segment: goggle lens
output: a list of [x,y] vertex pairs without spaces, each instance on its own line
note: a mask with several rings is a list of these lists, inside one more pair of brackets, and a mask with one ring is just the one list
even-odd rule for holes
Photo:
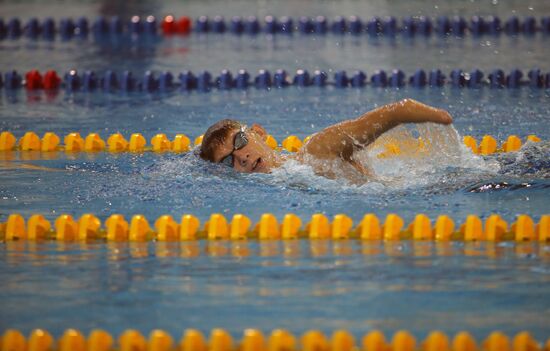
[[220,163],[225,165],[229,167],[233,167],[234,166],[234,162],[233,153],[234,151],[239,150],[243,148],[248,144],[248,140],[245,133],[245,128],[241,127],[240,131],[236,133],[233,143],[233,151],[229,155],[220,161]]

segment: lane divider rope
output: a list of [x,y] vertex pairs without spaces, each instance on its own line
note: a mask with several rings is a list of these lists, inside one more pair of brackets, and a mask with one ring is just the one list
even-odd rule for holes
[[374,330],[364,334],[359,343],[350,332],[343,330],[335,330],[330,337],[317,330],[309,330],[298,338],[287,330],[275,328],[267,338],[259,329],[246,329],[238,343],[225,329],[212,329],[208,339],[197,329],[186,329],[177,343],[169,333],[158,329],[152,331],[147,339],[138,330],[128,329],[121,334],[116,342],[111,334],[101,329],[93,329],[87,338],[77,329],[67,329],[56,342],[51,334],[45,330],[39,329],[32,330],[28,338],[16,329],[9,329],[4,332],[1,341],[2,350],[7,351],[15,350],[22,351],[130,351],[171,351],[175,350],[188,351],[262,351],[266,350],[279,351],[316,351],[320,350],[333,351],[351,351],[355,350],[372,351],[448,351],[453,350],[476,351],[546,351],[550,350],[550,339],[542,346],[526,331],[518,332],[512,339],[504,333],[496,331],[489,334],[480,345],[471,334],[463,331],[456,334],[452,340],[442,331],[431,331],[420,344],[409,331],[403,330],[396,331],[389,341],[381,331]]
[[[191,150],[191,139],[184,134],[176,134],[172,141],[163,133],[159,133],[152,137],[148,146],[145,137],[140,133],[133,133],[127,141],[121,133],[111,134],[105,142],[98,133],[90,133],[84,139],[77,131],[65,135],[62,146],[60,136],[52,132],[46,132],[41,139],[35,132],[30,131],[25,133],[19,140],[11,133],[3,130],[0,134],[0,152],[19,151],[30,151],[53,152],[58,151],[75,152],[187,152]],[[513,152],[519,150],[523,144],[521,139],[515,135],[508,136],[506,140],[499,144],[492,135],[484,135],[479,143],[473,136],[463,136],[463,143],[475,154],[488,155],[498,152]],[[272,149],[280,151],[297,152],[312,136],[308,136],[302,140],[294,135],[287,136],[280,145],[272,135],[267,135],[265,141]],[[397,143],[389,142],[384,145],[384,149],[376,156],[383,158],[399,155],[403,152]],[[419,137],[413,144],[406,147],[414,148],[420,152],[426,148],[426,141]],[[524,142],[541,142],[540,138],[535,135],[529,135]],[[202,144],[203,134],[194,139],[194,146]]]
[[19,240],[38,241],[46,240],[69,241],[103,240],[120,242],[161,241],[226,240],[266,240],[319,239],[342,240],[347,239],[397,241],[403,240],[426,241],[464,241],[468,242],[481,241],[496,242],[505,241],[528,242],[537,241],[546,243],[550,241],[550,215],[542,215],[537,223],[527,214],[518,215],[515,221],[510,224],[497,214],[493,214],[487,217],[485,222],[477,215],[468,215],[463,223],[456,225],[454,220],[447,215],[439,215],[434,223],[426,214],[417,214],[412,222],[407,225],[399,215],[389,213],[383,222],[374,214],[368,212],[354,228],[352,219],[344,214],[336,214],[332,221],[322,213],[314,213],[306,223],[297,215],[290,213],[284,215],[280,222],[274,214],[263,213],[255,226],[245,214],[235,214],[229,222],[223,214],[212,213],[201,229],[201,222],[196,216],[184,213],[178,223],[171,215],[163,215],[157,218],[152,227],[144,214],[133,215],[129,223],[121,214],[114,214],[108,217],[103,224],[97,216],[87,213],[76,219],[70,214],[63,214],[57,217],[53,224],[41,214],[33,214],[26,221],[22,215],[15,213],[9,215],[6,222],[0,224],[0,239],[7,241]]
[[130,71],[116,72],[109,70],[100,75],[92,71],[86,71],[82,74],[73,69],[64,74],[62,79],[55,70],[46,71],[43,76],[38,70],[28,71],[23,78],[15,69],[0,75],[0,86],[9,91],[17,90],[23,87],[30,91],[41,90],[55,90],[64,89],[69,92],[89,91],[118,92],[146,92],[195,91],[208,92],[214,89],[225,90],[254,88],[259,89],[283,88],[293,86],[304,88],[332,86],[339,88],[363,88],[369,86],[375,88],[399,88],[410,86],[415,88],[451,86],[457,88],[476,88],[488,87],[497,89],[504,88],[514,89],[526,86],[536,89],[550,88],[550,72],[543,72],[536,67],[524,74],[520,69],[513,69],[507,74],[501,69],[495,69],[486,74],[477,68],[470,72],[465,72],[461,69],[453,69],[447,77],[439,68],[427,72],[421,68],[409,76],[399,69],[395,69],[390,72],[383,70],[374,71],[369,80],[366,73],[360,70],[354,71],[349,75],[345,70],[335,71],[331,81],[327,72],[317,69],[311,75],[306,69],[298,69],[292,78],[285,69],[278,69],[272,74],[267,69],[260,69],[255,77],[242,68],[236,75],[226,69],[222,70],[218,76],[213,76],[208,70],[195,74],[190,71],[184,71],[178,74],[177,79],[171,72],[167,71],[157,73],[150,71],[145,72],[142,77],[138,77]]
[[337,34],[366,35],[373,37],[393,37],[400,35],[408,37],[437,35],[462,37],[469,34],[476,37],[483,35],[533,35],[538,32],[550,35],[550,16],[543,16],[538,20],[531,15],[520,19],[516,15],[503,20],[496,16],[472,16],[469,20],[460,16],[441,16],[434,18],[423,16],[407,16],[398,20],[395,16],[375,17],[363,21],[359,16],[336,16],[332,21],[323,16],[302,16],[296,19],[286,16],[278,18],[268,14],[262,22],[255,16],[242,17],[234,16],[227,22],[223,16],[199,16],[193,21],[189,16],[182,16],[177,19],[172,15],[165,16],[159,24],[154,15],[147,16],[131,16],[129,20],[124,20],[118,16],[107,18],[100,16],[93,20],[92,25],[86,17],[60,19],[58,23],[51,17],[40,20],[35,17],[29,19],[23,24],[19,18],[14,17],[6,21],[0,18],[0,39],[6,38],[13,40],[24,38],[53,40],[57,34],[64,40],[75,38],[87,38],[90,32],[96,37],[125,36],[139,37],[154,36],[160,33],[165,36],[179,35],[187,35],[192,32],[201,33],[224,33],[256,35],[263,33],[270,34],[291,34],[295,32],[308,35],[323,35],[329,33]]

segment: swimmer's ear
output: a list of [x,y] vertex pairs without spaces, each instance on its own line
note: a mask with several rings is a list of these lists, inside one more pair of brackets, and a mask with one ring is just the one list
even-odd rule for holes
[[260,125],[255,123],[249,128],[258,134],[261,136],[259,137],[263,137],[267,135],[267,134],[266,130]]

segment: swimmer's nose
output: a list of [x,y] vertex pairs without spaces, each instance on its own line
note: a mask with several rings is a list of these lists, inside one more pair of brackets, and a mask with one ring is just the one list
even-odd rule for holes
[[247,154],[242,157],[237,157],[237,161],[239,162],[240,166],[244,168],[247,165],[249,157],[249,154]]

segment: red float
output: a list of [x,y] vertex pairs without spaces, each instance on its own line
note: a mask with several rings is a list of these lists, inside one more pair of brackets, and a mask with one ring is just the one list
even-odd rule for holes
[[58,89],[61,83],[61,80],[57,74],[55,70],[51,70],[47,72],[46,71],[44,78],[44,89]]
[[37,70],[32,70],[28,72],[27,72],[25,76],[25,85],[27,89],[32,90],[42,89],[43,88],[42,77],[39,71]]
[[187,34],[190,33],[191,29],[191,20],[190,18],[186,16],[183,16],[177,21],[176,26],[177,33],[183,34]]
[[162,30],[165,35],[170,35],[176,33],[177,30],[175,20],[173,16],[171,15],[167,15],[163,20],[161,24],[161,26]]

